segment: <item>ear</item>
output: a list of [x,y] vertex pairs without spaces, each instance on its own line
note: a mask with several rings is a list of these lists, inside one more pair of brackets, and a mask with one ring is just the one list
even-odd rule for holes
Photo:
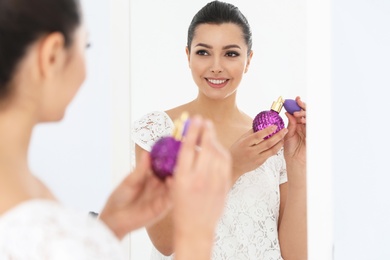
[[43,38],[40,46],[38,60],[39,58],[39,69],[40,73],[43,78],[49,78],[53,76],[57,71],[63,67],[66,61],[65,44],[65,40],[63,34],[55,32],[48,35]]
[[188,63],[190,63],[190,51],[187,45],[185,49],[186,52]]
[[246,64],[244,73],[248,73],[247,72],[249,68],[250,63],[253,55],[253,51],[251,50],[248,56],[247,63]]

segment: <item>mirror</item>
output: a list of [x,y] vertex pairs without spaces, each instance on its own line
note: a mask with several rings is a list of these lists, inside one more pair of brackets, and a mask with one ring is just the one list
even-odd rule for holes
[[[137,119],[149,112],[156,110],[163,111],[190,101],[196,97],[197,87],[193,82],[185,51],[188,27],[194,14],[210,1],[182,1],[178,0],[149,2],[132,0],[130,12],[131,28],[130,27],[131,64],[132,118]],[[306,101],[306,1],[302,0],[294,1],[269,1],[233,0],[228,2],[236,5],[247,18],[251,26],[253,35],[253,49],[254,53],[250,67],[239,88],[237,98],[238,106],[249,115],[253,117],[259,112],[270,108],[273,101],[280,96],[287,98],[294,98],[298,95]],[[132,233],[132,259],[147,259],[150,255],[150,241],[144,229]]]

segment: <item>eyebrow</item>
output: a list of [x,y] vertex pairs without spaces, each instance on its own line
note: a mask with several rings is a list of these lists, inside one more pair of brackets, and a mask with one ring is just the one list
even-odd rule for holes
[[[241,48],[239,45],[234,44],[229,44],[231,45],[227,45],[222,48],[224,50],[234,48],[242,49]],[[213,49],[213,47],[207,44],[203,43],[198,43],[195,47],[199,46],[204,47],[209,49]]]

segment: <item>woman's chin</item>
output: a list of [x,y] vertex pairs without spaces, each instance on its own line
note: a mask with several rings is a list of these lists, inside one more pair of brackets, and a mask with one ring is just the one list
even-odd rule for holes
[[44,116],[45,117],[40,118],[39,122],[43,123],[52,122],[57,122],[61,121],[64,117],[65,116],[65,112],[62,113],[52,114]]

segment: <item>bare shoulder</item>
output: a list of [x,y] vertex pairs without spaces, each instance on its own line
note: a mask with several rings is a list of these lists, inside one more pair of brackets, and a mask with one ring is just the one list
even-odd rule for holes
[[242,123],[245,125],[252,124],[253,118],[244,112],[240,110]]
[[178,118],[180,117],[183,112],[187,112],[191,114],[190,109],[191,111],[189,103],[187,103],[171,109],[165,111],[165,112],[172,120],[173,121]]

